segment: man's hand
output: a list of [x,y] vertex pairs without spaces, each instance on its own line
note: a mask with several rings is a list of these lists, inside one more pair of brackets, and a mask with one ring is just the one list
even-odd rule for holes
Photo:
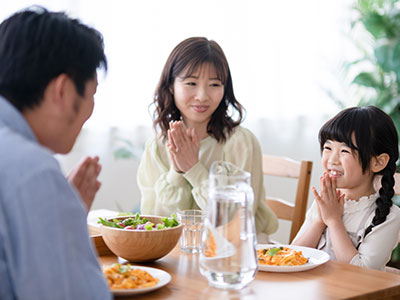
[[88,156],[81,161],[76,167],[71,170],[67,177],[68,181],[75,186],[81,196],[84,203],[88,210],[89,210],[92,204],[96,194],[99,189],[101,185],[97,178],[101,170],[101,166],[99,162],[99,157],[96,156],[92,158]]

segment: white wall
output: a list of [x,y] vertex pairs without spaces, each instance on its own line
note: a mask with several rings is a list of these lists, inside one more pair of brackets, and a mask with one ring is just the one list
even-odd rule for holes
[[95,0],[15,0],[0,2],[0,20],[17,10],[36,2],[53,10],[63,10],[100,30],[104,36],[106,53],[109,61],[109,71],[106,78],[101,77],[96,99],[95,113],[85,127],[106,129],[112,127],[134,130],[138,125],[152,126],[148,108],[165,60],[175,45],[184,39],[193,36],[204,36],[216,40],[224,50],[230,64],[236,96],[248,110],[248,120],[277,116],[294,118],[299,115],[309,116],[333,113],[337,108],[323,89],[333,89],[341,96],[335,77],[341,63],[352,51],[347,36],[350,26],[351,5],[355,0],[322,1],[318,0],[288,0],[284,1],[262,0],[205,0],[201,1],[185,0],[150,0],[142,1],[120,0],[115,1]]

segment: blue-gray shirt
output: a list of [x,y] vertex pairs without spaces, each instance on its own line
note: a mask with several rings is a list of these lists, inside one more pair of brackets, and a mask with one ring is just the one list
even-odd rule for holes
[[99,265],[91,242],[88,236],[85,208],[76,190],[71,186],[63,175],[57,160],[53,157],[53,153],[39,144],[32,130],[22,115],[0,95],[0,300],[13,299],[110,299],[111,296]]

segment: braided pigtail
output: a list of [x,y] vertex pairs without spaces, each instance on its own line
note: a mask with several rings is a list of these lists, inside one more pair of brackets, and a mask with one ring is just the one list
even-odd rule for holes
[[373,227],[378,225],[382,223],[386,220],[387,215],[390,213],[390,209],[393,204],[392,199],[394,192],[394,187],[393,189],[395,183],[394,179],[394,175],[396,168],[395,161],[390,160],[386,167],[382,172],[381,187],[379,190],[379,196],[376,200],[377,207],[375,211],[375,215],[370,226],[365,230],[364,239],[367,234],[371,232]]

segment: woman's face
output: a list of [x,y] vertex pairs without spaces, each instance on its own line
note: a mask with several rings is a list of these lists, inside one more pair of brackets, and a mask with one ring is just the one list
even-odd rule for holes
[[175,104],[179,110],[184,121],[187,127],[197,128],[204,127],[205,129],[213,113],[219,105],[224,95],[224,86],[222,83],[217,77],[214,66],[208,63],[205,63],[198,68],[195,72],[188,77],[185,78],[186,70],[185,70],[175,78],[173,86],[173,92]]

